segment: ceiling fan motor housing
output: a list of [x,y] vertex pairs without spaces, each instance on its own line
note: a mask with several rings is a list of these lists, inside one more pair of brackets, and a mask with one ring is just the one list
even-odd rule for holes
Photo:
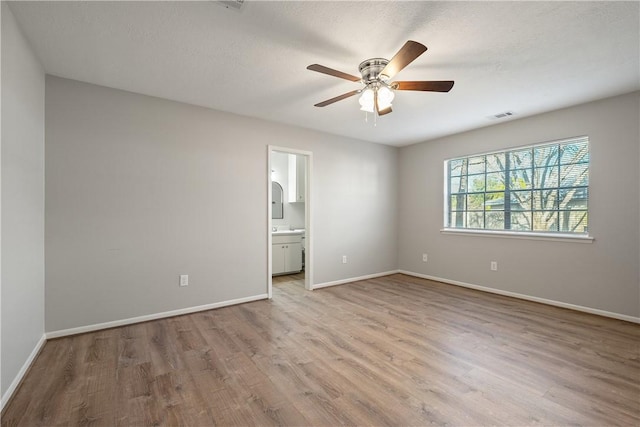
[[388,76],[382,75],[380,74],[381,72],[389,62],[389,60],[382,58],[374,58],[363,61],[359,66],[359,70],[362,76],[362,80],[365,85],[369,85],[370,83],[375,82],[384,81],[388,79]]

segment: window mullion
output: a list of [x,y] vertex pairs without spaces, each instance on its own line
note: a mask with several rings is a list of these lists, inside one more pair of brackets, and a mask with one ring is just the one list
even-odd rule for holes
[[510,152],[505,152],[505,157],[504,178],[505,182],[504,197],[504,230],[511,230],[511,212],[510,181]]
[[560,225],[560,191],[559,189],[561,185],[561,173],[560,175],[561,168],[560,163],[561,165],[560,152],[560,144],[558,144],[558,150],[557,148],[558,153],[557,170],[558,183],[557,184],[558,188],[556,188],[556,203],[557,226],[556,228],[559,232],[561,228]]
[[484,156],[484,183],[483,212],[483,228],[486,229],[487,227],[487,165],[486,156]]

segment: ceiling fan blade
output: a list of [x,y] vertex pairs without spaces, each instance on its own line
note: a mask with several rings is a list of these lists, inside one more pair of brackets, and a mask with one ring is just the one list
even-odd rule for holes
[[308,65],[307,69],[340,78],[355,82],[361,81],[361,77],[354,76],[340,71],[336,70],[317,64],[313,64],[309,66]]
[[355,90],[350,92],[349,92],[330,99],[314,105],[314,106],[319,107],[324,107],[331,104],[355,95],[361,91],[359,90]]
[[382,110],[378,111],[378,115],[381,116],[385,115],[392,112],[392,110],[391,106],[388,107]]
[[449,92],[454,85],[454,81],[396,81],[391,85],[393,89],[398,90],[420,91]]
[[423,53],[427,50],[427,47],[415,41],[409,40],[403,46],[389,62],[380,73],[381,74],[391,78],[412,62]]
[[377,89],[374,93],[374,109],[378,116],[382,116],[392,112],[392,110],[391,105],[381,110],[379,107],[378,98],[378,93]]
[[376,90],[374,93],[374,109],[378,116],[382,116],[392,112],[392,110],[391,106],[389,106],[381,110],[379,107],[378,98],[378,93]]

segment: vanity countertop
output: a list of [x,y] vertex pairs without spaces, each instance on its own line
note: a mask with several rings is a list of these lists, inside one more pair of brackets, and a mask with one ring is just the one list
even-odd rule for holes
[[305,231],[304,229],[298,229],[294,230],[283,230],[273,231],[272,234],[274,236],[279,236],[298,235],[302,235],[306,232]]

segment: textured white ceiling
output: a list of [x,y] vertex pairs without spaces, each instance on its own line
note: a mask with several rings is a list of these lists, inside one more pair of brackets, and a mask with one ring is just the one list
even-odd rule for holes
[[[510,110],[517,118],[640,89],[640,2],[416,2],[329,2],[325,1],[279,2],[247,0],[239,12],[209,1],[191,2],[152,1],[134,2],[11,2],[10,8],[49,74],[265,119],[391,145],[401,146],[500,122],[487,117]],[[408,39],[423,43],[430,49],[395,77],[399,80],[456,80],[450,93],[397,92],[392,114],[365,123],[356,96],[323,108],[312,106],[316,103],[360,87],[360,84],[306,70],[307,65],[317,63],[358,76],[357,64],[370,57],[392,57]]]

